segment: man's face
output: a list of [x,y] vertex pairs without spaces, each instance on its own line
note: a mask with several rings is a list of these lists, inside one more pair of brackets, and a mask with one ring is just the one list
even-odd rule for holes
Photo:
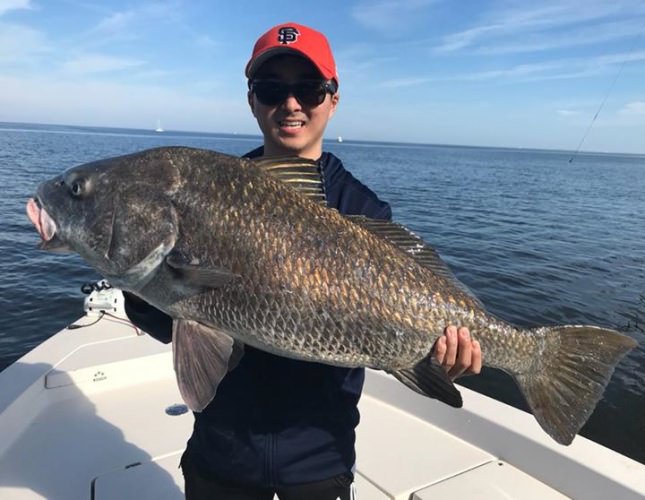
[[[275,105],[267,105],[260,102],[253,92],[249,92],[248,99],[252,111],[264,136],[265,155],[295,155],[316,160],[322,153],[322,137],[328,121],[335,111],[338,101],[338,94],[326,94],[323,102],[317,106],[311,106],[300,102],[292,95],[287,96],[283,101]],[[295,55],[277,55],[267,61],[255,72],[254,79],[276,80],[291,84],[305,80],[323,80],[314,65],[306,59]]]

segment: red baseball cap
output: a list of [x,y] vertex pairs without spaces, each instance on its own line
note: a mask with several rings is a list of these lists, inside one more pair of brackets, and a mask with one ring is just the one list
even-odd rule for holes
[[245,72],[246,78],[251,78],[260,66],[268,59],[278,54],[287,53],[295,53],[305,57],[311,61],[325,79],[334,79],[338,84],[338,76],[335,63],[329,42],[323,34],[309,27],[295,23],[283,23],[272,28],[261,36],[255,44],[251,58],[246,66]]

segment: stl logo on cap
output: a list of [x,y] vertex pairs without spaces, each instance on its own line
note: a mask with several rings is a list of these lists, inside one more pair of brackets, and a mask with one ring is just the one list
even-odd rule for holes
[[296,28],[292,27],[281,27],[278,32],[278,40],[280,43],[285,45],[291,43],[295,42],[300,33]]

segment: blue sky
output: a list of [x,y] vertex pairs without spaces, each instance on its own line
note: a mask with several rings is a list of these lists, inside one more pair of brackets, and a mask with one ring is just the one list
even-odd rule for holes
[[153,129],[159,117],[165,129],[215,132],[257,133],[257,126],[248,109],[243,69],[256,38],[272,25],[291,20],[325,31],[335,52],[340,76],[341,106],[327,129],[327,136],[350,139],[493,146],[576,149],[608,91],[609,95],[583,146],[583,150],[645,153],[645,2],[634,0],[547,0],[539,2],[506,0],[328,0],[324,2],[232,0],[190,1],[0,0],[0,121],[14,121],[144,128]]

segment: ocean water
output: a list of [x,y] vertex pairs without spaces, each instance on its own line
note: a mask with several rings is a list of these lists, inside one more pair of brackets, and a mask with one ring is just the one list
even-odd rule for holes
[[[616,328],[640,342],[618,367],[604,397],[581,434],[645,463],[645,156],[580,154],[570,163],[571,154],[566,152],[353,142],[347,141],[325,143],[325,149],[337,154],[353,174],[392,204],[395,219],[411,228],[435,246],[460,279],[471,288],[493,314],[524,327],[545,324],[594,324]],[[207,148],[239,156],[260,144],[260,137],[166,132],[0,123],[0,371],[82,314],[81,284],[100,278],[75,255],[55,255],[37,250],[38,236],[25,215],[25,204],[39,182],[79,163],[158,146],[179,145]],[[489,368],[480,376],[461,379],[460,383],[524,409],[523,399],[508,376]]]

